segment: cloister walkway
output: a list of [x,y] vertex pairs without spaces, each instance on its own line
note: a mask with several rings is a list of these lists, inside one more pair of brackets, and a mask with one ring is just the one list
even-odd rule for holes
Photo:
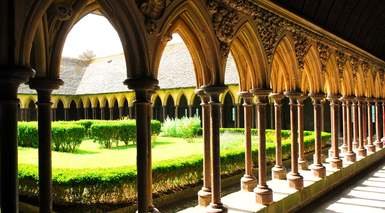
[[300,211],[301,212],[333,213],[336,212],[359,212],[374,213],[385,212],[385,161],[383,161],[369,171],[362,173],[364,174],[346,183],[327,194],[321,199],[309,205]]

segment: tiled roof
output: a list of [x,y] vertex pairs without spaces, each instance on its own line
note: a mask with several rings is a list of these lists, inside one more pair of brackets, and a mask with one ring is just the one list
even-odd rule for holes
[[[122,83],[126,78],[126,67],[124,54],[95,59],[89,64],[77,59],[62,58],[60,78],[64,81],[64,85],[58,90],[54,91],[54,94],[69,95],[96,94],[128,91],[128,88]],[[166,46],[163,56],[161,59],[158,76],[160,88],[172,88],[195,87],[196,85],[194,68],[191,57],[186,46],[182,43],[171,44]],[[225,79],[225,84],[237,84],[239,81],[235,63],[230,55],[229,59],[227,63]],[[19,89],[19,93],[36,93],[26,85],[22,85]]]

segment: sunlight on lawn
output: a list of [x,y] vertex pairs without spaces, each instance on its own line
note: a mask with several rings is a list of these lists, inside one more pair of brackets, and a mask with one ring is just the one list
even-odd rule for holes
[[[76,153],[52,152],[53,166],[55,168],[106,168],[126,166],[136,166],[136,147],[133,143],[125,147],[122,142],[118,147],[114,147],[110,149],[101,148],[99,144],[95,143],[91,140],[84,140]],[[156,142],[152,144],[153,163],[154,162],[186,157],[194,155],[198,155],[202,156],[203,152],[203,144],[202,137],[194,138],[194,142],[192,143],[182,138],[164,137],[157,136]],[[221,136],[221,150],[240,149],[244,148],[242,134],[224,133]],[[37,149],[29,148],[19,147],[19,164],[29,164],[38,165],[38,154]],[[253,146],[257,146],[255,142],[257,137],[252,136]]]

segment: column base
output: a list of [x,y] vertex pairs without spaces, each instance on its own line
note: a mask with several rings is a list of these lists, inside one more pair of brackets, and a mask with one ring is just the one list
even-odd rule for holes
[[353,149],[358,149],[359,145],[358,143],[353,141],[352,144]]
[[382,149],[383,147],[383,141],[382,140],[380,141],[376,140],[375,145],[377,149]]
[[299,159],[298,162],[298,166],[299,170],[308,170],[308,162],[307,161],[303,159]]
[[299,190],[303,189],[304,185],[303,187],[303,178],[298,172],[297,174],[289,173],[288,175],[287,173],[287,178],[289,185],[290,188],[295,188],[293,189]]
[[257,183],[256,177],[248,175],[244,175],[241,179],[241,190],[244,191],[249,192],[253,192],[254,188],[256,187]]
[[273,201],[273,195],[272,191],[267,185],[263,186],[258,185],[254,190],[254,191],[256,195],[256,202],[263,205],[268,205],[272,203]]
[[384,136],[381,140],[381,144],[382,142],[384,146],[385,142],[385,138]]
[[364,148],[358,148],[357,151],[357,155],[360,157],[366,157],[367,155],[367,150]]
[[376,146],[372,144],[367,144],[369,145],[366,145],[367,152],[372,153],[374,153],[376,150]]
[[349,152],[348,150],[348,152],[344,154],[344,158],[345,158],[347,162],[355,162],[356,160],[356,154],[352,151]]
[[201,206],[206,207],[210,204],[211,200],[211,192],[208,188],[202,187],[202,188],[198,193],[198,205]]
[[227,212],[227,208],[224,207],[222,203],[211,203],[207,206],[206,211],[208,213],[225,213]]
[[343,144],[343,145],[339,147],[342,153],[346,153],[348,149],[348,147],[347,146]]
[[339,169],[341,169],[343,165],[342,160],[338,158],[331,158],[329,162],[331,164],[332,168]]
[[312,166],[311,164],[311,169],[314,176],[320,178],[322,178],[326,176],[326,168],[321,164],[313,164]]
[[286,179],[286,169],[282,166],[275,165],[272,169],[272,177],[273,179],[282,180]]

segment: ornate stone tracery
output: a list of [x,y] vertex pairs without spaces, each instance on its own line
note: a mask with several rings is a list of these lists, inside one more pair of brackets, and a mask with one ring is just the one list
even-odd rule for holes
[[302,70],[304,69],[304,59],[310,45],[309,41],[306,36],[305,36],[300,33],[294,33],[293,36],[294,37],[295,53],[299,69]]
[[317,47],[319,54],[321,65],[322,66],[321,68],[323,72],[324,72],[328,71],[326,69],[327,63],[329,59],[330,55],[329,48],[329,46],[320,42],[318,42],[317,45]]
[[217,37],[220,42],[220,47],[223,57],[228,55],[230,49],[229,45],[233,38],[235,34],[235,27],[239,22],[240,18],[236,11],[222,4],[215,0],[208,0],[207,4],[208,10],[212,18],[213,27],[215,31]]
[[153,34],[156,30],[157,29],[157,25],[156,21],[161,18],[164,13],[164,12],[167,7],[174,0],[136,0],[136,5],[137,3],[138,7],[145,17],[145,23],[146,29],[149,34]]
[[343,51],[339,50],[336,51],[337,60],[337,64],[339,75],[341,79],[343,78],[343,74],[345,69],[345,65],[347,60],[346,56]]

